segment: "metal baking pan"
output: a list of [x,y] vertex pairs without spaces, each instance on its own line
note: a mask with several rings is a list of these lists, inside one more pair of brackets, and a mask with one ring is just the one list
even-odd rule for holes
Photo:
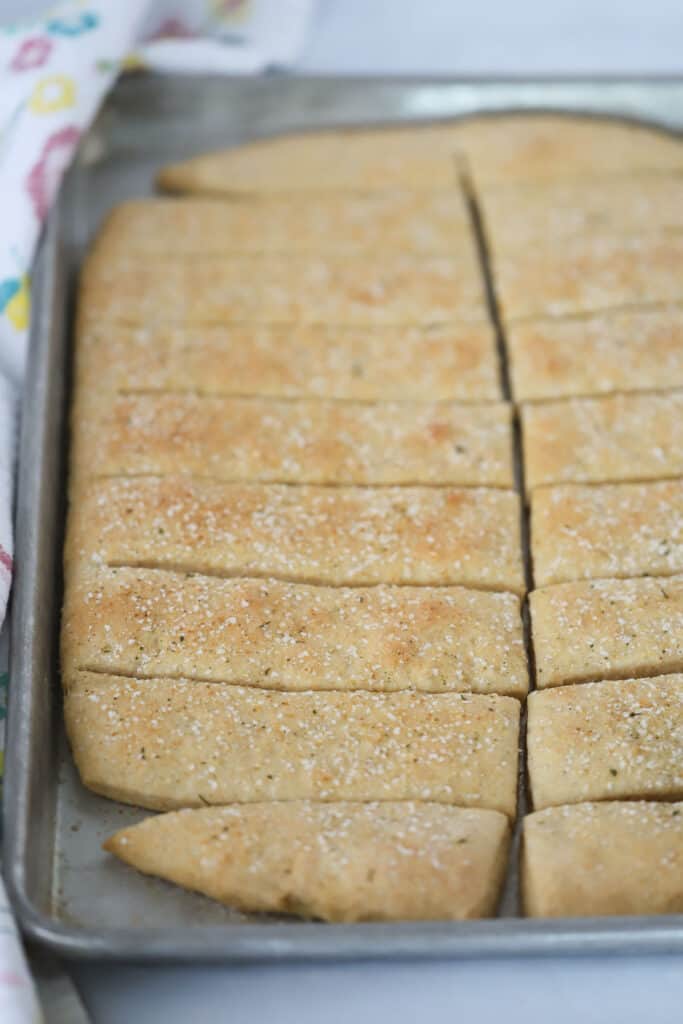
[[90,238],[107,209],[122,199],[151,192],[154,172],[162,163],[206,149],[280,131],[344,124],[404,123],[499,110],[540,109],[607,114],[650,121],[672,132],[683,129],[683,80],[615,81],[513,81],[262,78],[257,80],[135,77],[123,80],[115,89],[82,146],[45,235],[34,280],[31,346],[21,429],[11,675],[4,814],[6,874],[10,895],[25,934],[65,955],[145,961],[213,961],[544,954],[604,952],[643,953],[683,951],[683,916],[530,921],[520,917],[514,861],[497,920],[456,923],[331,925],[238,914],[207,899],[134,872],[101,851],[103,837],[148,813],[101,799],[80,786],[67,749],[61,721],[57,651],[65,479],[65,407],[68,394],[70,324],[75,270]]

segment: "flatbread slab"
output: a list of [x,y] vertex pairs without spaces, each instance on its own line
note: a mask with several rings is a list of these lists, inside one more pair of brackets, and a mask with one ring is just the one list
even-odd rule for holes
[[93,395],[79,403],[73,423],[74,441],[72,464],[77,475],[159,475],[178,474],[219,480],[327,484],[447,484],[513,488],[511,407],[507,404],[460,405],[452,403],[373,403],[208,396],[147,394]]
[[677,139],[661,131],[615,120],[548,115],[507,115],[476,118],[431,126],[323,132],[272,138],[200,156],[165,167],[157,181],[167,191],[217,195],[282,191],[415,189],[445,189],[457,183],[459,170],[467,166],[477,182],[535,181],[683,170],[683,148]]
[[188,326],[103,324],[91,308],[79,334],[76,356],[78,386],[96,393],[106,389],[188,392],[210,395],[257,395],[292,398],[310,397],[365,400],[486,401],[501,399],[500,370],[493,329],[489,323],[441,324],[363,328],[319,325],[259,325],[247,324]]
[[514,396],[519,401],[532,401],[573,396],[667,389],[683,387],[683,307],[672,306],[659,309],[619,311],[565,320],[549,319],[522,321],[510,325],[506,332]]
[[614,235],[589,235],[563,239],[560,245],[552,243],[507,247],[492,240],[493,266],[497,294],[505,322],[544,317],[563,317],[631,306],[664,304],[683,300],[683,283],[678,269],[683,261],[683,230]]
[[603,175],[620,176],[644,171],[657,172],[683,169],[683,147],[678,139],[661,131],[616,119],[545,114],[518,114],[472,118],[457,125],[458,145],[465,153],[476,183],[534,182],[599,177]]
[[683,480],[668,480],[643,484],[561,485],[536,489],[531,495],[531,532],[534,582],[539,587],[578,579],[608,577],[668,576],[683,572]]
[[464,195],[456,186],[446,190],[351,193],[312,192],[262,196],[226,201],[187,198],[182,201],[154,198],[133,200],[117,206],[107,219],[96,243],[112,261],[129,259],[131,253],[165,257],[169,251],[189,256],[236,252],[359,251],[374,249],[380,253],[394,248],[405,252],[448,253],[459,237],[470,232],[470,219]]
[[248,321],[255,324],[314,324],[361,326],[420,325],[447,321],[488,319],[483,280],[473,243],[461,241],[453,255],[406,255],[390,251],[378,256],[374,254],[253,255],[239,254],[217,257],[158,258],[132,257],[128,262],[111,264],[105,254],[95,253],[87,265],[82,278],[80,317],[118,323],[152,325],[165,323],[205,325]]
[[611,802],[587,803],[550,808],[531,814],[524,819],[522,866],[524,907],[527,915],[539,917],[591,916],[683,913],[683,803],[633,802]]
[[137,680],[100,674],[79,673],[66,677],[65,716],[75,761],[85,785],[110,798],[155,809],[268,800],[420,800],[493,809],[514,817],[516,804],[519,701],[509,697],[465,694],[375,693],[282,693],[234,686],[169,679]]
[[656,678],[597,682],[531,693],[528,702],[527,749],[529,779],[534,809],[539,810],[548,806],[596,800],[637,799],[680,800],[683,795],[683,675],[669,675]]
[[636,482],[676,477],[683,474],[683,434],[679,428],[683,411],[683,391],[569,399],[525,405],[522,409],[522,427],[526,485],[528,489],[551,484],[569,482],[579,483]]
[[603,579],[563,583],[533,591],[529,597],[538,687],[542,688],[592,680],[646,676],[683,671],[683,575],[665,578]]
[[393,583],[426,585],[454,584],[522,593],[523,586],[518,495],[511,491],[477,488],[393,488],[319,487],[254,484],[228,484],[170,476],[99,478],[84,486],[72,503],[66,558],[67,567],[109,565],[152,567],[222,576],[271,576],[294,581],[338,585]]
[[206,154],[166,166],[159,174],[157,182],[162,189],[172,192],[214,194],[328,191],[382,191],[394,188],[429,190],[448,188],[457,185],[456,144],[453,140],[453,128],[425,127],[322,131],[257,140],[237,147]]
[[184,810],[156,816],[116,833],[105,842],[104,848],[140,871],[161,877],[244,911],[282,913],[333,921],[458,920],[493,915],[505,872],[510,833],[506,817],[494,811],[466,809],[431,803],[321,803],[298,801]]
[[331,588],[253,579],[225,580],[142,569],[119,568],[79,577],[68,587],[62,627],[62,667],[67,671],[82,668],[122,675],[183,677],[214,682],[239,683],[279,690],[351,689],[494,692],[523,697],[529,688],[519,599],[516,595],[470,590],[458,587],[407,587]]
[[533,241],[558,244],[568,237],[598,234],[623,234],[683,228],[683,176],[679,173],[636,173],[625,176],[611,176],[574,180],[555,180],[525,184],[516,183],[481,187],[477,195],[484,215],[488,234],[505,248],[522,247]]

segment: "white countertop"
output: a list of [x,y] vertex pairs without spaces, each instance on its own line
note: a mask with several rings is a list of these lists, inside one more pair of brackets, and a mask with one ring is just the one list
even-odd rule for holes
[[[97,1024],[185,1024],[277,1022],[281,1024],[333,1024],[344,1021],[400,1024],[454,1022],[548,1024],[670,1024],[682,1018],[683,982],[680,958],[655,957],[635,959],[559,959],[339,965],[328,967],[167,968],[163,969],[79,965],[73,972]],[[309,44],[297,70],[305,72],[358,72],[434,74],[576,72],[683,72],[683,0],[556,0],[552,3],[523,0],[478,0],[470,5],[444,0],[321,0]]]

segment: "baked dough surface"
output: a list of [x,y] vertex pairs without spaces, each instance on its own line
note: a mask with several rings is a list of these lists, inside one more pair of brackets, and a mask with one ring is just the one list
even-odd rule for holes
[[521,319],[545,317],[562,317],[632,306],[660,304],[683,301],[683,282],[679,271],[683,258],[683,230],[616,234],[588,235],[563,239],[557,244],[550,242],[507,247],[492,240],[493,264],[498,296],[504,320],[510,322]]
[[555,180],[525,184],[514,183],[483,187],[478,194],[489,234],[498,244],[507,248],[523,247],[534,241],[562,246],[565,238],[576,236],[589,237],[595,234],[624,234],[683,228],[683,177],[678,173],[641,174],[637,172],[626,176],[608,176],[569,181]]
[[152,817],[107,839],[104,847],[138,870],[157,875],[242,910],[292,914],[332,921],[466,919],[493,915],[505,873],[510,828],[505,817],[497,812],[415,802],[326,804],[304,801],[185,810]]
[[206,804],[247,803],[268,800],[423,800],[497,810],[514,818],[516,806],[519,700],[498,695],[342,692],[283,693],[244,687],[161,678],[144,680],[80,672],[65,677],[65,716],[74,758],[85,786],[113,799],[159,810]]
[[632,123],[588,117],[526,114],[514,117],[509,115],[476,117],[441,125],[325,132],[277,137],[207,154],[164,167],[157,179],[162,188],[172,191],[215,194],[263,193],[298,190],[372,190],[392,188],[427,189],[449,188],[457,182],[458,174],[467,169],[477,183],[574,179],[683,169],[683,157],[679,140],[663,132]]
[[225,576],[271,576],[302,582],[338,585],[388,583],[435,585],[455,584],[522,593],[524,586],[522,567],[518,495],[513,491],[477,488],[389,487],[320,487],[255,484],[231,484],[169,476],[100,478],[83,486],[73,502],[65,552],[69,571],[107,565],[130,565]]
[[[539,689],[529,701],[529,775],[536,812],[527,819],[523,870],[527,913],[549,915],[681,910],[679,817],[665,805],[621,802],[683,798],[683,675],[683,648],[682,442],[683,378],[683,150],[680,141],[641,126],[599,119],[536,115],[481,118],[427,127],[345,130],[270,139],[185,161],[161,171],[161,185],[196,198],[129,202],[109,216],[84,268],[77,326],[76,385],[62,652],[66,723],[84,784],[108,797],[158,810],[185,808],[112,836],[106,847],[136,867],[242,908],[343,920],[458,919],[495,913],[516,803],[520,705],[528,684],[519,599],[524,590],[520,513],[511,456],[511,409],[503,401],[497,343],[508,341],[513,395],[522,402],[525,475],[532,502],[532,542],[537,584],[530,601]],[[496,339],[471,197],[482,203],[495,293],[507,338]]]
[[683,475],[683,433],[679,428],[683,411],[683,390],[660,393],[613,395],[596,398],[576,398],[522,406],[522,422],[526,488],[564,482],[591,483],[655,480]]
[[166,191],[214,194],[331,191],[371,191],[397,188],[434,190],[454,187],[457,183],[456,145],[452,126],[444,130],[437,127],[395,128],[326,131],[258,140],[230,149],[205,154],[164,167],[156,180]]
[[609,118],[570,116],[559,114],[520,114],[468,118],[454,126],[459,147],[466,156],[468,165],[476,183],[542,182],[559,180],[592,179],[605,175],[618,177],[641,172],[677,171],[683,168],[683,148],[677,137],[634,123]]
[[683,913],[683,804],[660,802],[614,802],[586,803],[550,808],[527,816],[524,821],[522,864],[525,913],[530,916],[553,917]]
[[583,681],[657,675],[683,670],[683,575],[664,578],[604,579],[563,583],[533,591],[530,596],[531,625],[535,654],[537,687],[542,688]]
[[683,674],[655,678],[595,682],[532,693],[528,701],[527,749],[529,780],[534,809],[539,810],[549,806],[597,800],[634,799],[674,800],[683,798]]
[[94,252],[85,269],[81,295],[81,317],[97,316],[98,321],[145,325],[166,323],[203,325],[250,321],[254,324],[322,324],[357,326],[425,325],[447,321],[487,320],[487,311],[483,282],[473,243],[461,241],[452,255],[405,255],[401,252],[350,254],[235,254],[217,257],[156,258],[151,263],[144,255],[111,265],[104,250]]
[[507,404],[463,405],[452,403],[368,403],[321,400],[277,400],[273,398],[212,397],[187,394],[130,394],[106,396],[96,393],[78,403],[73,421],[74,441],[71,470],[78,475],[185,475],[219,480],[327,484],[446,484],[513,488],[511,407]]
[[430,324],[421,327],[401,326],[364,328],[321,325],[275,325],[236,323],[228,325],[130,325],[100,323],[96,309],[84,305],[76,355],[77,382],[84,391],[98,392],[107,389],[188,392],[210,395],[256,395],[292,398],[329,398],[366,400],[487,401],[501,399],[500,371],[493,328],[488,323]]
[[531,532],[534,581],[538,587],[585,578],[656,576],[668,576],[683,572],[683,480],[677,479],[638,484],[567,485],[539,488],[531,494]]
[[683,386],[683,307],[671,306],[659,309],[618,311],[565,320],[549,318],[511,323],[506,332],[513,392],[518,402],[633,391],[664,390]]
[[379,256],[393,249],[416,252],[447,254],[460,237],[470,234],[470,220],[464,196],[458,188],[443,190],[392,190],[361,193],[287,193],[223,201],[200,199],[171,200],[154,198],[129,201],[116,207],[105,222],[95,245],[106,249],[107,259],[125,261],[132,253],[164,258],[169,252],[190,256],[222,255],[232,252],[362,251],[374,248]]
[[75,578],[67,589],[62,630],[62,665],[67,672],[82,668],[134,676],[172,676],[227,683],[240,683],[278,690],[348,689],[497,692],[523,698],[528,688],[528,678],[519,598],[511,594],[476,591],[458,587],[405,587],[329,588],[262,580],[186,576],[154,570],[121,568],[101,570]]

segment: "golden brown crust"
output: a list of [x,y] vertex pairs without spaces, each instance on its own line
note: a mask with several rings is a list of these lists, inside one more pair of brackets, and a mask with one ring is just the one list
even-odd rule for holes
[[456,255],[415,256],[392,253],[378,257],[367,252],[361,256],[332,254],[290,255],[235,254],[221,257],[157,258],[152,262],[143,257],[111,265],[104,250],[95,251],[83,273],[79,316],[81,325],[90,317],[122,324],[192,323],[198,325],[249,321],[255,324],[327,324],[345,326],[418,325],[461,320],[486,320],[487,314],[482,279],[473,244],[460,241]]
[[538,688],[592,680],[647,676],[683,671],[683,575],[659,579],[646,577],[622,580],[605,579],[564,583],[534,591],[529,595]]
[[465,152],[476,181],[499,183],[590,178],[606,175],[618,176],[643,172],[677,171],[683,169],[683,147],[678,138],[649,127],[616,119],[589,117],[520,113],[476,118],[457,124],[457,142]]
[[519,402],[626,391],[664,390],[683,386],[683,307],[673,306],[643,311],[618,311],[568,320],[546,319],[520,322],[509,326],[506,332],[514,396]]
[[[501,389],[480,261],[457,177],[465,171],[483,197],[497,294],[510,336],[515,392],[533,399],[574,393],[653,389],[679,384],[679,309],[660,305],[682,302],[681,144],[647,129],[586,119],[531,116],[400,130],[325,133],[265,141],[162,171],[168,187],[234,195],[232,201],[144,201],[116,210],[91,253],[83,275],[78,334],[75,472],[66,556],[67,591],[63,648],[66,719],[75,759],[85,784],[108,797],[159,809],[234,802],[246,805],[155,819],[112,839],[109,846],[138,866],[247,909],[292,911],[341,920],[476,916],[493,912],[509,838],[506,821],[455,806],[515,814],[519,703],[492,690],[523,696],[527,685],[517,597],[524,591],[517,496],[511,490],[509,409],[501,405],[456,407],[448,399],[496,399]],[[530,599],[540,687],[529,703],[529,771],[535,804],[682,796],[683,676],[603,681],[683,669],[683,575],[569,584],[538,590]],[[523,411],[529,489],[556,483],[653,480],[683,475],[683,451],[675,435],[683,392],[552,403]],[[677,570],[677,485],[657,484],[662,506],[641,489],[535,493],[533,521],[537,578]],[[527,908],[555,913],[562,900],[528,864]],[[569,857],[600,856],[605,842],[586,830],[564,835]],[[646,910],[680,897],[665,883],[637,895]],[[629,906],[634,883],[628,875],[606,912]],[[651,545],[665,526],[667,550]],[[626,858],[606,864],[618,876]],[[661,847],[644,845],[643,862]]]
[[514,817],[516,801],[519,702],[513,698],[488,695],[397,693],[279,693],[244,687],[166,679],[137,680],[100,674],[76,673],[65,677],[65,715],[74,757],[85,786],[112,798],[154,809],[267,800],[425,800],[493,809]]
[[457,180],[457,167],[467,163],[477,182],[542,181],[682,170],[683,149],[678,139],[654,129],[617,120],[558,115],[510,114],[475,118],[432,126],[321,132],[268,139],[190,159],[162,169],[157,182],[168,191],[216,194],[251,193],[297,190],[384,190],[397,187],[416,189],[450,188]]
[[248,684],[276,690],[345,689],[497,692],[523,698],[528,682],[519,600],[517,596],[455,588],[370,587],[357,589],[316,587],[268,580],[228,580],[125,568],[100,571],[77,578],[67,590],[62,629],[62,667],[67,673],[79,668],[138,676],[181,676],[209,681]]
[[450,807],[431,803],[318,803],[300,801],[180,811],[147,819],[108,838],[103,847],[137,869],[206,894],[221,902],[248,911],[292,914],[332,921],[454,919],[476,918],[493,915],[504,876],[509,839],[508,820],[497,812]]
[[450,484],[513,487],[511,407],[507,404],[461,405],[450,403],[366,403],[317,400],[278,401],[272,398],[215,397],[159,394],[93,395],[81,402],[73,422],[74,442],[71,470],[80,477],[91,475],[188,475],[218,480],[327,484]]
[[683,795],[683,675],[670,675],[651,679],[604,681],[564,687],[533,693],[529,696],[527,739],[529,779],[534,808],[596,800],[631,799],[681,799]]
[[534,241],[561,244],[566,237],[600,234],[617,235],[683,227],[683,176],[679,173],[642,174],[637,172],[623,177],[607,177],[569,181],[555,180],[525,184],[516,183],[485,186],[478,191],[478,198],[484,214],[487,232],[500,245],[508,249],[521,248]]
[[458,584],[519,593],[524,590],[519,529],[519,498],[515,492],[494,489],[317,487],[256,484],[229,484],[170,477],[102,478],[85,485],[72,504],[66,550],[67,571],[106,564],[154,567],[225,576],[272,576],[295,581],[337,585],[387,583],[418,584]]
[[678,427],[683,413],[683,391],[570,399],[525,405],[521,408],[526,487],[530,490],[539,486],[566,482],[585,483],[644,481],[675,477],[683,474],[683,437]]
[[683,804],[629,802],[585,803],[552,808],[529,815],[524,820],[522,864],[525,913],[531,916],[550,917],[680,913],[683,909]]
[[493,270],[500,305],[505,322],[531,318],[572,316],[629,306],[660,304],[683,300],[683,286],[678,269],[683,261],[683,230],[634,234],[581,236],[564,239],[561,244],[536,243],[520,247],[507,247],[492,240]]
[[101,228],[96,245],[105,250],[109,261],[127,261],[132,254],[165,257],[170,250],[177,256],[223,255],[232,252],[254,253],[312,251],[351,251],[377,250],[379,259],[390,250],[447,254],[461,236],[470,234],[470,221],[464,197],[456,187],[445,190],[415,191],[392,190],[364,193],[294,193],[243,198],[226,201],[188,198],[181,201],[157,198],[132,200],[115,207]]
[[372,191],[399,188],[428,190],[449,188],[457,184],[456,149],[452,125],[445,131],[437,127],[379,128],[323,131],[269,138],[206,154],[164,167],[157,177],[157,184],[166,191],[215,194],[278,192],[285,191]]
[[84,323],[78,339],[76,366],[79,386],[92,392],[108,389],[189,392],[211,395],[259,395],[292,398],[310,397],[366,400],[432,400],[488,401],[501,398],[498,357],[492,327],[489,323],[435,324],[418,327],[341,327],[322,325],[262,325],[246,324],[190,326],[101,324],[94,313]]
[[683,572],[683,480],[669,480],[643,484],[561,485],[536,489],[531,496],[531,531],[534,581],[537,587],[586,578],[656,576],[668,576]]

